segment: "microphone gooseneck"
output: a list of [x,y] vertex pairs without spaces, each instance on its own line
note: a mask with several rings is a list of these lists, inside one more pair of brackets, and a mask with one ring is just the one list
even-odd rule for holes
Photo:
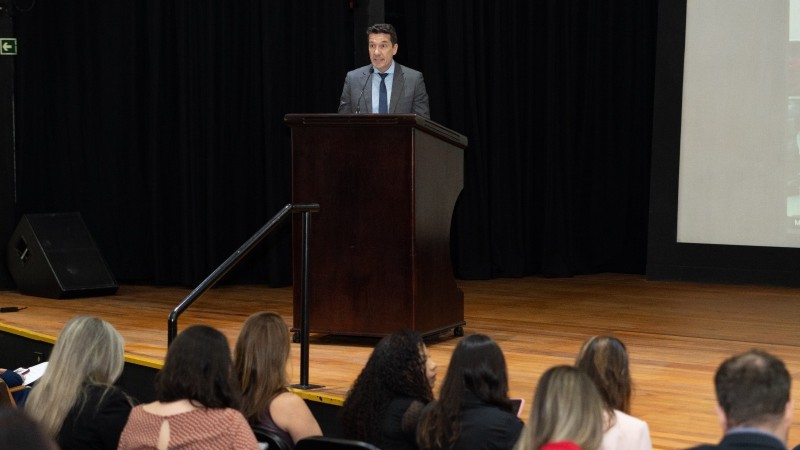
[[368,72],[368,76],[362,88],[357,102],[356,113],[356,114],[360,114],[360,103],[362,98],[364,94],[364,91],[368,82],[371,80],[371,77],[374,72],[374,67],[370,67]]

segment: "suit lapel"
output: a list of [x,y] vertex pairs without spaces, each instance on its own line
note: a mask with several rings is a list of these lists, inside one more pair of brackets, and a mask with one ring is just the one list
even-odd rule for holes
[[392,85],[392,93],[390,103],[391,107],[389,113],[395,114],[403,89],[404,85],[404,77],[402,67],[399,63],[396,63],[395,68]]
[[365,103],[365,113],[372,113],[372,76],[369,72],[370,65],[364,67],[364,75],[360,80],[360,85],[364,87],[363,100]]

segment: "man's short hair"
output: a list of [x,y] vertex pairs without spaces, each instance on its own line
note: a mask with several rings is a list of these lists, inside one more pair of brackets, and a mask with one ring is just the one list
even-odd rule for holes
[[396,45],[398,40],[396,31],[394,27],[390,24],[382,23],[378,23],[380,24],[375,24],[367,28],[366,33],[368,36],[372,34],[389,34],[392,45]]
[[715,384],[718,403],[726,415],[728,429],[778,423],[783,416],[790,397],[791,377],[782,360],[764,351],[755,349],[726,359],[720,366],[715,375]]

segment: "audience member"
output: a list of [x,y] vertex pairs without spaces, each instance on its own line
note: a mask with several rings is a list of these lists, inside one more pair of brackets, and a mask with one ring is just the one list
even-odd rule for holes
[[405,449],[416,449],[416,426],[420,412],[425,405],[433,399],[432,387],[436,377],[436,365],[429,356],[425,345],[419,333],[408,331],[400,331],[384,337],[377,345],[348,393],[341,412],[344,435],[348,438],[369,442],[384,450]]
[[417,438],[420,449],[487,449],[512,449],[524,425],[516,415],[508,395],[508,382],[505,358],[500,347],[489,337],[480,333],[463,338],[455,348],[441,390],[439,400],[431,402],[423,411],[417,431]]
[[604,434],[600,450],[626,449],[631,450],[650,450],[652,446],[648,426],[646,422],[630,415],[632,384],[626,347],[620,340],[612,336],[595,336],[586,340],[580,350],[576,360],[576,367],[588,375],[597,388],[604,403]]
[[[0,377],[6,384],[9,389],[17,388],[24,385],[24,376],[16,373],[16,372],[4,368],[0,368]],[[17,406],[23,406],[29,393],[29,389],[17,389],[12,392],[12,396]]]
[[724,361],[717,370],[714,380],[718,405],[717,414],[724,433],[722,440],[716,445],[702,445],[694,448],[695,450],[708,449],[770,449],[785,450],[793,413],[793,403],[790,399],[791,377],[782,361],[769,353],[759,350],[751,350],[731,357]]
[[232,364],[230,348],[224,335],[215,329],[207,326],[197,325],[188,328],[179,334],[168,349],[163,367],[156,376],[155,384],[156,401],[135,407],[132,412],[120,438],[119,449],[155,448],[162,450],[169,448],[186,450],[201,449],[258,449],[259,447],[251,428],[238,409],[240,402],[239,388],[232,375]]
[[38,424],[20,409],[12,406],[0,407],[0,449],[27,450],[57,450],[58,448],[52,438],[45,434]]
[[522,434],[514,450],[597,450],[601,444],[603,437],[603,402],[595,386],[586,374],[576,368],[568,366],[556,366],[547,370],[540,379],[536,388],[526,432]]
[[303,399],[290,391],[287,370],[290,347],[290,340],[288,328],[280,315],[270,312],[261,312],[250,316],[244,324],[237,341],[234,352],[234,367],[242,389],[242,402],[240,410],[251,425],[258,425],[275,433],[294,448],[294,443],[305,437],[323,435],[320,427]]
[[55,439],[61,448],[102,449],[116,449],[119,438],[132,407],[132,400],[113,384],[121,374],[124,366],[124,343],[122,337],[111,324],[95,317],[78,316],[67,322],[57,339],[44,374],[30,393],[25,408],[28,414],[39,423],[46,434]]

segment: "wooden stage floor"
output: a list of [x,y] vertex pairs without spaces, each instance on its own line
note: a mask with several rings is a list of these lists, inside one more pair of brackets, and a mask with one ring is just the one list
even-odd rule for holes
[[[503,349],[508,361],[511,397],[525,397],[529,404],[538,377],[553,364],[571,364],[584,338],[594,334],[614,334],[624,340],[630,352],[635,389],[632,413],[648,421],[655,449],[680,449],[702,442],[716,442],[721,434],[714,411],[713,374],[720,362],[729,355],[758,346],[784,359],[794,379],[793,398],[797,399],[800,364],[800,289],[647,281],[640,275],[601,274],[551,280],[537,277],[457,282],[465,294],[465,334],[484,333],[493,337]],[[0,329],[54,338],[68,318],[78,314],[99,316],[112,323],[125,338],[128,361],[142,361],[158,368],[166,352],[168,312],[189,293],[189,289],[123,285],[115,296],[65,300],[40,299],[11,292],[0,292],[0,306],[24,306],[28,309],[0,315]],[[291,324],[292,311],[291,288],[271,288],[263,286],[223,286],[207,292],[179,319],[179,330],[198,322],[222,329],[233,345],[242,322],[252,313],[262,310],[277,311]],[[332,403],[340,402],[369,355],[375,339],[311,335],[309,382],[326,386],[314,393]],[[458,339],[447,334],[429,343],[430,353],[439,366],[439,380],[443,380],[450,355]],[[299,382],[299,344],[292,344],[292,382]],[[796,420],[790,435],[790,448],[800,442],[800,420]]]

